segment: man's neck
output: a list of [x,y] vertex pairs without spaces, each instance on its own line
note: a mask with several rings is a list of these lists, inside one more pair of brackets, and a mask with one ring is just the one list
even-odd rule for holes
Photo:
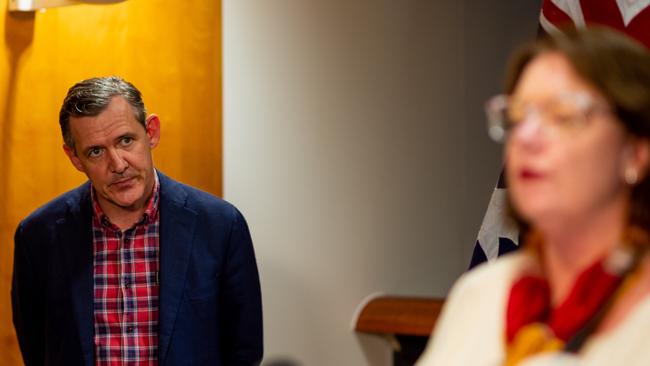
[[137,222],[138,222],[144,213],[144,209],[140,210],[134,211],[123,211],[118,214],[114,214],[113,216],[106,214],[110,221],[112,223],[116,226],[122,231],[126,230],[130,228]]

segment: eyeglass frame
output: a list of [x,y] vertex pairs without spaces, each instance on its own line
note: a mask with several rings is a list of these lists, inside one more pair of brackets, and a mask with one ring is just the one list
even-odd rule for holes
[[550,121],[542,117],[545,112],[541,111],[544,107],[534,106],[530,105],[526,107],[527,112],[523,116],[521,120],[516,122],[508,121],[506,112],[512,98],[512,96],[507,94],[498,94],[488,99],[484,107],[487,119],[488,134],[492,140],[498,143],[504,143],[515,128],[519,126],[529,119],[533,111],[535,116],[540,119],[543,126],[547,128],[557,128],[563,125],[568,126],[586,126],[593,113],[612,113],[612,109],[604,104],[597,101],[590,95],[586,93],[576,93],[574,94],[565,94],[556,100],[561,100],[568,97],[576,99],[578,113],[570,118],[571,123],[566,123],[555,121]]

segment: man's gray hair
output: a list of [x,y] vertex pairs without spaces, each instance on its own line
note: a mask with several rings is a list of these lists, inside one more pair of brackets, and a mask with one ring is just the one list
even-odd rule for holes
[[146,110],[139,90],[131,83],[117,76],[107,77],[91,78],[77,83],[69,89],[61,108],[59,116],[59,121],[63,138],[66,145],[74,150],[75,144],[71,134],[69,125],[70,117],[84,117],[88,116],[93,117],[98,115],[107,108],[112,98],[116,96],[121,96],[130,104],[133,109],[136,120],[146,129]]

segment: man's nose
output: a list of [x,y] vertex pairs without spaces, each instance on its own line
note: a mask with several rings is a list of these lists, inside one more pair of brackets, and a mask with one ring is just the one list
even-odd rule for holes
[[119,151],[113,149],[109,149],[109,166],[112,172],[115,173],[121,174],[128,168],[128,164],[126,160],[122,156]]

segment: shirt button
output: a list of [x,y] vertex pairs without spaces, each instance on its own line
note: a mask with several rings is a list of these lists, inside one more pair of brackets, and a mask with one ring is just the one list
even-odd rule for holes
[[132,333],[134,329],[134,327],[132,326],[127,326],[127,330],[126,328],[127,333]]
[[125,288],[130,289],[131,285],[131,281],[130,278],[125,278],[124,280],[124,284]]

